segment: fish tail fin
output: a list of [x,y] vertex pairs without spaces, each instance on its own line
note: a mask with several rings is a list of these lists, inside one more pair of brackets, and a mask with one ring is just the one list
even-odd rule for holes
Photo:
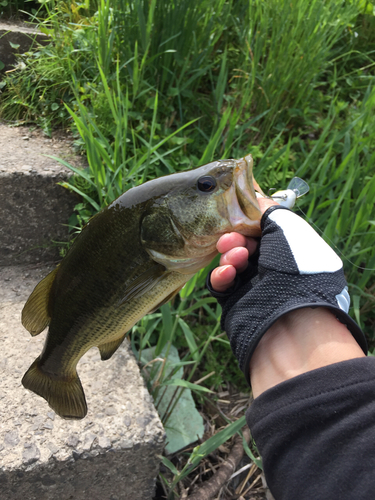
[[61,417],[65,419],[83,419],[87,413],[87,405],[83,389],[79,378],[76,372],[71,376],[63,378],[51,377],[48,373],[44,372],[40,365],[40,358],[37,358],[32,364],[22,379],[22,383],[25,388],[32,391],[45,399],[53,410]]

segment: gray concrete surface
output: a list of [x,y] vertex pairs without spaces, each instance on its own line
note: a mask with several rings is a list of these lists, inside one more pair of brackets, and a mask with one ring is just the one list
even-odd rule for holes
[[82,359],[77,368],[87,397],[88,413],[86,418],[80,421],[63,420],[56,416],[43,399],[23,388],[21,378],[31,363],[40,353],[43,345],[44,332],[33,339],[22,326],[20,320],[21,311],[25,300],[36,284],[51,268],[32,266],[0,267],[0,493],[0,500],[152,500],[159,463],[157,455],[161,453],[164,445],[164,431],[149,394],[140,375],[136,362],[126,341],[109,361],[102,362],[97,349],[90,350]]
[[63,242],[68,240],[68,220],[75,206],[80,200],[78,196],[59,185],[58,182],[66,181],[72,172],[46,155],[59,157],[76,166],[86,165],[84,159],[75,155],[71,149],[72,138],[63,134],[51,139],[44,136],[42,132],[26,127],[11,128],[0,122],[0,266],[55,260],[59,258],[58,245],[52,242]]
[[68,179],[70,171],[45,155],[60,156],[76,167],[85,163],[71,151],[71,137],[61,134],[48,140],[41,132],[27,127],[12,128],[0,123],[0,500],[152,500],[159,465],[158,455],[162,453],[165,437],[163,428],[130,349],[127,340],[109,361],[102,362],[97,349],[90,350],[79,363],[78,370],[87,397],[88,415],[81,421],[70,421],[59,419],[43,399],[23,388],[21,381],[23,375],[33,361],[42,351],[45,332],[34,338],[22,327],[20,318],[23,305],[35,286],[55,266],[44,263],[58,258],[57,247],[51,246],[51,240],[61,241],[67,238],[67,221],[79,199],[56,183]]
[[[22,22],[8,21],[0,21],[0,60],[5,66],[0,72],[5,72],[13,69],[16,62],[16,54],[23,54],[39,44],[47,44],[50,42],[49,37],[37,31],[37,29],[31,25]],[[12,47],[10,43],[18,47],[16,48]]]

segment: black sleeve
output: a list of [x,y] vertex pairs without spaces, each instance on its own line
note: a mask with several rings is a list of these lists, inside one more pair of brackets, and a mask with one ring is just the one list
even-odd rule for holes
[[276,500],[373,500],[375,496],[375,357],[367,357],[341,362],[306,373],[282,383],[266,391],[254,400],[246,415],[248,424],[263,460],[265,475],[270,490]]

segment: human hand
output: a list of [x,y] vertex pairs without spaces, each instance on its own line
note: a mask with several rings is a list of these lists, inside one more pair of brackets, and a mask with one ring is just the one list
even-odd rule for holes
[[[236,275],[246,270],[249,257],[254,254],[258,245],[258,241],[253,238],[247,237],[233,232],[225,234],[218,240],[217,247],[218,251],[222,254],[220,260],[220,265],[211,272],[211,284],[213,289],[218,292],[224,292],[233,285]],[[258,201],[262,214],[270,207],[278,204],[270,198],[258,198]]]
[[261,199],[262,211],[266,213],[261,222],[262,235],[258,254],[252,258],[256,248],[256,242],[232,233],[221,238],[218,243],[218,250],[223,252],[219,267],[211,273],[211,280],[207,284],[212,295],[216,297],[223,309],[221,323],[229,338],[232,349],[248,382],[250,377],[249,364],[255,349],[266,332],[281,318],[299,309],[317,307],[329,309],[349,330],[363,351],[367,352],[366,340],[361,330],[348,314],[350,299],[341,260],[307,222],[289,210],[279,206],[271,207],[277,203]]

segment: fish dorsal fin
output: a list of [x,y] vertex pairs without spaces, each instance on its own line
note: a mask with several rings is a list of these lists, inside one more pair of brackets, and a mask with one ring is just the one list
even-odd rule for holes
[[41,281],[37,285],[29,297],[22,311],[22,325],[28,330],[32,336],[35,336],[42,332],[49,324],[51,319],[48,310],[49,295],[58,267],[51,272]]
[[119,306],[130,300],[135,299],[143,295],[148,291],[152,289],[157,283],[163,279],[166,274],[166,268],[160,264],[154,263],[153,266],[148,269],[143,273],[131,282],[129,286],[125,290],[122,299],[118,302],[117,306]]
[[98,346],[100,353],[102,361],[110,359],[111,357],[115,352],[121,344],[125,338],[126,334],[115,340]]

